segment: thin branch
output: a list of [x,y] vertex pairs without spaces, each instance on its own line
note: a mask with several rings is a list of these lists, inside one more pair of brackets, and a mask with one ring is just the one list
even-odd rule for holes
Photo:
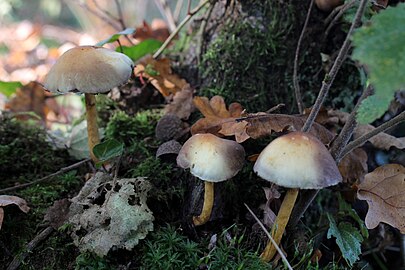
[[382,132],[384,132],[389,129],[398,124],[405,121],[405,111],[404,111],[399,114],[393,118],[377,127],[368,133],[367,133],[348,144],[343,150],[341,155],[343,159],[343,157],[355,149],[359,147],[364,144],[368,140]]
[[161,54],[167,47],[174,38],[189,20],[207,4],[211,1],[210,0],[206,0],[201,3],[194,9],[191,11],[190,12],[170,35],[159,49],[153,56],[154,59],[158,58]]
[[92,1],[94,5],[99,11],[100,12],[104,14],[113,20],[118,21],[119,21],[119,19],[113,15],[107,10],[102,8],[98,3],[97,0],[92,0]]
[[15,270],[19,268],[21,264],[33,251],[40,243],[49,237],[54,230],[53,228],[49,226],[42,231],[31,241],[27,244],[26,249],[24,252],[16,256],[13,260],[9,265],[7,269],[8,270]]
[[325,38],[328,37],[329,33],[332,28],[337,22],[344,14],[346,11],[354,6],[356,2],[356,0],[352,0],[352,1],[345,4],[340,7],[342,7],[337,14],[333,18],[326,29],[324,34]]
[[321,107],[322,106],[331,86],[340,68],[348,53],[351,44],[350,39],[355,28],[360,24],[362,16],[364,12],[365,7],[367,3],[367,0],[361,0],[354,19],[344,42],[334,63],[329,73],[325,77],[323,81],[319,94],[305,123],[302,129],[305,132],[309,131],[314,121],[318,114]]
[[176,5],[173,16],[176,23],[178,22],[179,18],[183,5],[184,0],[178,0],[176,4]]
[[[116,21],[107,16],[102,13],[96,11],[88,6],[89,5],[80,1],[76,1],[80,7],[81,7],[86,10],[90,13],[97,17],[103,21],[104,21],[116,30],[119,31],[121,30],[119,25],[117,25]],[[64,0],[66,1],[68,0]]]
[[293,269],[290,264],[286,258],[284,254],[278,245],[262,223],[248,206],[245,202],[244,204],[245,206],[258,224],[259,224],[261,228],[265,233],[276,249],[283,261],[290,270],[294,270]]
[[304,107],[298,78],[298,66],[299,56],[301,45],[309,20],[314,1],[315,0],[311,0],[310,5],[308,9],[307,14],[302,31],[301,32],[298,42],[295,54],[294,64],[293,79],[294,88],[295,92],[295,96],[299,112],[301,115],[304,111]]
[[118,15],[117,21],[118,19],[118,21],[121,25],[122,29],[126,29],[127,28],[125,23],[123,14],[122,10],[121,5],[119,2],[119,0],[114,0],[116,7]]
[[45,181],[54,177],[72,170],[77,168],[81,166],[91,160],[92,159],[86,159],[81,161],[67,167],[65,167],[54,173],[37,180],[27,183],[11,187],[3,189],[0,190],[0,193],[3,193],[11,191],[18,189],[24,188],[35,184]]
[[175,31],[176,27],[176,25],[174,17],[172,12],[166,0],[155,0],[155,3],[162,15],[166,18],[170,32],[171,32]]

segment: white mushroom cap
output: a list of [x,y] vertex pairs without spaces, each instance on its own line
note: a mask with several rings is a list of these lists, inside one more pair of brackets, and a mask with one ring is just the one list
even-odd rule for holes
[[132,73],[133,65],[133,61],[125,55],[102,47],[88,46],[79,46],[66,51],[58,60],[49,72],[44,82],[44,87],[52,92],[58,92],[65,93],[73,91],[78,91],[84,93],[91,93],[93,94],[106,92],[115,87],[127,82]]
[[239,144],[237,142],[220,138],[208,133],[206,134],[196,134],[186,141],[179,153],[177,159],[177,164],[184,169],[189,168],[191,173],[203,180],[210,182],[220,182],[231,178],[237,174],[239,170],[243,167],[245,154],[244,148]]
[[254,171],[262,178],[281,186],[290,188],[311,189],[318,189],[336,184],[343,180],[335,161],[326,148],[318,139],[308,133],[300,132],[293,132],[280,137],[272,141],[260,154],[254,166]]

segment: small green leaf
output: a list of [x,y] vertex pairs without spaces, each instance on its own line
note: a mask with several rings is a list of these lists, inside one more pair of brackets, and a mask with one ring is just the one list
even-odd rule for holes
[[[162,44],[160,41],[152,39],[148,39],[143,41],[136,45],[130,47],[124,46],[122,46],[122,52],[132,59],[134,61],[138,60],[139,59],[148,54],[152,54],[160,48]],[[119,51],[119,48],[117,48],[117,51]]]
[[4,94],[6,97],[10,97],[18,88],[22,87],[22,86],[21,82],[8,82],[0,81],[0,93]]
[[361,242],[363,241],[363,237],[361,235],[358,230],[349,223],[345,222],[340,222],[338,226],[337,226],[336,222],[332,216],[328,212],[327,215],[330,225],[327,235],[328,240],[333,236],[336,238],[336,242],[340,249],[344,258],[350,266],[360,258],[358,257],[361,253]]
[[98,158],[100,162],[106,161],[119,156],[123,153],[124,149],[124,144],[114,139],[109,139],[107,140],[94,146],[93,151],[94,155]]
[[382,116],[387,109],[396,91],[405,88],[405,46],[405,32],[403,28],[405,24],[405,3],[401,3],[394,7],[389,7],[371,18],[371,23],[364,26],[357,30],[353,36],[354,49],[352,58],[367,66],[370,83],[374,86],[375,92],[375,96],[369,97],[362,102],[357,117],[358,121],[363,124],[369,123]]
[[112,35],[108,38],[97,43],[96,46],[102,46],[108,43],[112,43],[116,41],[123,35],[130,35],[134,33],[135,31],[135,29],[133,28],[128,28],[122,31]]
[[358,223],[360,227],[360,231],[363,237],[368,238],[368,230],[364,222],[358,215],[356,211],[352,208],[350,204],[345,201],[340,194],[341,193],[338,193],[339,211],[339,213],[341,213],[345,216],[347,216],[348,215]]

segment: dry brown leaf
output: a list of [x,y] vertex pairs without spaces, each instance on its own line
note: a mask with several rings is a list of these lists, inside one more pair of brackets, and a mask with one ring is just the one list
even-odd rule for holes
[[[389,150],[392,146],[397,148],[400,149],[404,149],[405,147],[405,137],[402,137],[398,138],[390,135],[386,133],[379,133],[379,134],[375,136],[368,140],[370,142],[377,148],[382,149]],[[354,139],[355,139],[375,129],[375,127],[371,125],[361,125],[357,126],[354,132]]]
[[[206,118],[199,119],[191,128],[191,134],[204,133],[211,133],[221,137],[224,136],[239,135],[234,133],[229,134],[225,132],[221,129],[224,123],[230,123],[236,126],[240,123],[234,120],[241,116],[243,110],[242,106],[238,103],[233,103],[229,105],[229,109],[227,109],[223,98],[219,96],[213,96],[210,101],[205,97],[195,97],[193,100],[194,104],[200,111],[204,116]],[[236,136],[238,141],[239,143],[238,136]],[[243,124],[243,130],[245,125]]]
[[160,41],[163,42],[169,37],[170,33],[168,29],[168,27],[165,21],[161,19],[153,19],[150,25],[145,21],[144,20],[142,26],[136,28],[136,30],[133,36],[136,40],[142,41],[148,39],[155,39]]
[[6,206],[13,204],[19,207],[22,212],[27,213],[30,209],[27,204],[27,202],[23,199],[19,197],[15,196],[5,195],[0,195],[0,230],[1,228],[4,216],[4,212],[3,207]]
[[276,186],[273,186],[269,188],[267,187],[263,187],[263,189],[265,193],[266,199],[266,203],[261,205],[260,204],[260,209],[264,210],[263,211],[263,223],[267,228],[271,228],[272,227],[274,223],[276,218],[276,214],[274,212],[270,207],[270,205],[275,199],[279,199],[281,195],[277,189]]
[[381,222],[386,223],[400,230],[401,233],[405,233],[405,167],[398,164],[387,164],[376,169],[372,172],[366,175],[364,181],[359,184],[357,195],[360,200],[366,200],[369,206],[368,212],[366,216],[365,221],[367,228],[372,229],[376,227]]
[[[255,139],[271,135],[274,132],[279,132],[288,130],[292,131],[296,131],[301,130],[306,120],[306,116],[296,115],[272,114],[266,114],[264,115],[258,115],[260,116],[245,119],[244,121],[248,122],[247,129],[247,133],[251,138]],[[325,144],[329,144],[336,135],[318,123],[314,123],[311,128],[312,129],[308,132],[312,135],[316,137],[320,140]]]
[[183,89],[175,94],[172,101],[167,105],[166,104],[165,111],[164,109],[165,114],[172,114],[176,115],[181,119],[188,119],[190,115],[194,110],[193,97],[193,91],[188,83]]
[[[44,89],[39,83],[33,81],[24,86],[16,91],[16,95],[6,104],[6,108],[13,112],[34,112],[43,119],[45,120],[47,114],[51,111],[53,111],[58,108],[52,108],[48,105],[46,101],[46,97],[50,95]],[[26,120],[28,118],[20,117],[18,118],[22,120]]]
[[368,157],[365,151],[360,148],[357,148],[344,157],[339,164],[338,168],[343,178],[343,182],[352,184],[357,181],[360,182],[364,179],[365,174],[368,172],[367,161]]
[[182,90],[187,84],[187,82],[176,74],[173,73],[170,64],[170,59],[166,58],[158,59],[159,60],[154,59],[150,56],[149,56],[142,59],[136,66],[134,72],[136,76],[141,76],[148,79],[151,84],[164,96],[166,97],[177,92]]

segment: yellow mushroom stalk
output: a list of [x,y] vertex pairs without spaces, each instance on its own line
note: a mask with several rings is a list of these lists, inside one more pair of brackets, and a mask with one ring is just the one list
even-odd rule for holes
[[[289,188],[285,196],[272,229],[271,233],[276,243],[280,244],[282,236],[289,219],[300,189],[319,189],[337,184],[342,181],[342,177],[339,171],[335,161],[325,146],[315,137],[307,133],[301,132],[291,132],[272,141],[260,154],[254,166],[254,170],[261,178],[281,186]],[[270,241],[261,255],[262,260],[267,262],[271,260],[277,251]]]
[[186,141],[179,153],[177,157],[177,164],[181,167],[185,169],[189,168],[192,174],[205,182],[203,209],[200,215],[193,217],[193,222],[195,226],[202,225],[209,221],[213,207],[214,197],[214,183],[224,181],[229,179],[236,175],[243,166],[244,162],[245,152],[241,145],[234,141],[223,139],[208,133],[206,134],[196,134]]

